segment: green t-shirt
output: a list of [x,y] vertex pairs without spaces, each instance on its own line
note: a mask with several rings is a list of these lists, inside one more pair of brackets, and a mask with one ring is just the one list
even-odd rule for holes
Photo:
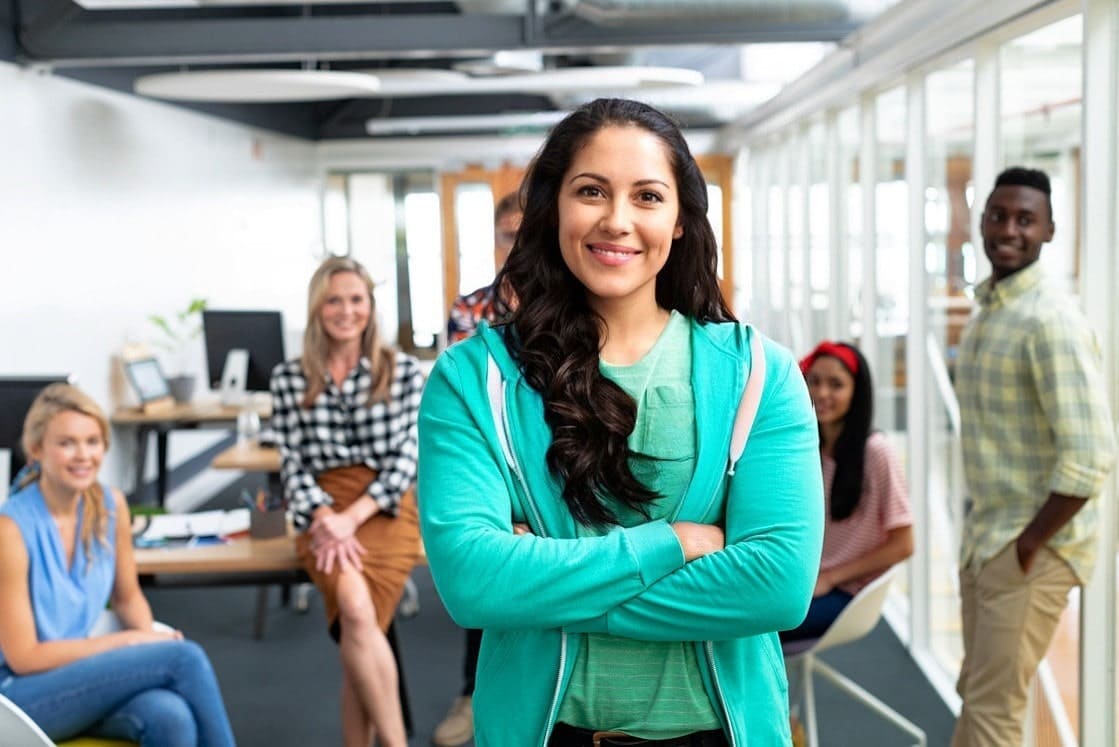
[[[636,737],[651,739],[667,738],[696,731],[721,728],[719,720],[705,690],[693,642],[651,642],[599,634],[586,635],[577,653],[573,675],[560,708],[558,720],[581,728],[622,731]],[[636,477],[663,496],[649,506],[652,519],[672,519],[693,475],[696,459],[695,399],[691,386],[691,344],[689,320],[674,311],[654,346],[640,361],[626,367],[600,363],[603,374],[615,382],[637,402],[637,421],[628,442],[630,449],[653,459],[634,459],[631,465]],[[640,513],[613,504],[612,508],[626,527],[647,521]],[[578,525],[581,536],[601,534],[603,530]]]

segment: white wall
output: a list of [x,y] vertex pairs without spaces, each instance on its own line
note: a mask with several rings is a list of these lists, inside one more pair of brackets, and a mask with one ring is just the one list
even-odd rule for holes
[[[313,145],[148,100],[0,64],[0,268],[0,374],[70,372],[105,408],[112,408],[121,394],[110,382],[111,358],[125,342],[147,342],[155,338],[148,314],[175,312],[196,295],[206,297],[213,308],[280,308],[295,338],[304,321],[306,283],[316,264],[321,241],[318,180]],[[117,485],[132,486],[132,439],[117,438],[102,475]],[[177,463],[214,439],[212,435],[181,433],[171,439],[171,463]],[[203,375],[201,341],[189,359]]]

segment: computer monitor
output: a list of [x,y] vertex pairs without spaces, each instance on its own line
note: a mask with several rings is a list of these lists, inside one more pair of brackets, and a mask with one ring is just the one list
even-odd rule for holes
[[0,494],[4,494],[9,482],[24,465],[26,461],[20,443],[25,419],[33,401],[44,388],[53,383],[70,381],[67,375],[43,375],[41,376],[0,376]]
[[[203,310],[202,316],[209,384],[212,389],[223,388],[223,375],[231,351],[242,350],[247,353],[247,363],[243,380],[236,385],[248,391],[268,391],[272,369],[284,359],[282,313],[277,311],[219,310]],[[242,355],[235,353],[233,357],[240,363],[244,363]]]

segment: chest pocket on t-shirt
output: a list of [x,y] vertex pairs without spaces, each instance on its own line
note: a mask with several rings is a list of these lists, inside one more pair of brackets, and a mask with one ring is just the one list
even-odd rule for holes
[[650,386],[645,393],[643,405],[644,415],[635,443],[631,443],[631,449],[659,460],[678,461],[695,457],[696,438],[695,434],[694,397],[690,386],[670,385]]

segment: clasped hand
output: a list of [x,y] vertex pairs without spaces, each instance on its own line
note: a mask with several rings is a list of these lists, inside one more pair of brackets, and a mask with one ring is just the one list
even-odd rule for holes
[[361,564],[361,558],[366,552],[354,536],[358,525],[355,519],[344,512],[337,512],[329,508],[325,508],[317,512],[308,530],[311,538],[310,549],[316,560],[316,570],[328,574],[332,573],[336,563],[342,571],[348,567],[359,568]]
[[126,645],[133,645],[166,641],[171,640],[184,640],[183,633],[179,630],[175,629],[167,630],[151,630],[130,629],[117,632]]
[[[676,522],[670,525],[677,536],[685,556],[685,561],[691,561],[709,554],[723,550],[725,546],[725,534],[723,529],[714,525],[689,522]],[[533,533],[526,523],[513,523],[514,534],[519,536]]]

